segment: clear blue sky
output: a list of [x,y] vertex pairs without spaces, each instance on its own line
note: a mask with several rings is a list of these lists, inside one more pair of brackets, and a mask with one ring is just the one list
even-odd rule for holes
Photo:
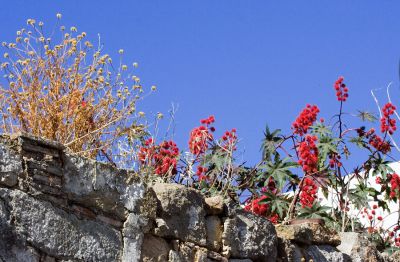
[[371,89],[384,87],[393,80],[395,90],[393,96],[399,96],[398,69],[400,54],[400,1],[238,1],[226,0],[136,1],[132,0],[122,1],[43,1],[3,1],[0,10],[0,41],[14,40],[15,31],[24,26],[28,17],[53,25],[56,21],[55,15],[58,11],[63,14],[63,23],[68,27],[74,25],[81,31],[87,32],[89,38],[95,40],[99,32],[107,52],[116,58],[118,49],[124,48],[127,61],[139,61],[140,75],[145,85],[157,84],[158,93],[143,102],[141,107],[147,112],[162,112],[167,114],[172,102],[180,105],[176,117],[176,140],[182,149],[187,148],[188,132],[199,123],[199,119],[215,114],[217,132],[236,127],[241,141],[241,148],[245,150],[244,159],[251,163],[258,162],[260,155],[259,148],[265,124],[288,131],[292,122],[306,103],[318,104],[326,119],[338,110],[332,85],[339,75],[344,75],[351,94],[344,111],[353,112],[357,109],[377,110],[370,95]]

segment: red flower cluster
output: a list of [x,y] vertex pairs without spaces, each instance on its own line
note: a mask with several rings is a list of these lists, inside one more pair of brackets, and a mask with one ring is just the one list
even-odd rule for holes
[[253,200],[246,205],[244,209],[247,211],[249,211],[254,213],[260,216],[266,216],[269,206],[266,204],[259,204],[260,201],[265,199],[268,197],[266,196],[265,195]]
[[344,102],[347,100],[348,96],[348,90],[347,86],[343,83],[344,79],[342,76],[335,81],[334,88],[336,90],[336,94],[338,101],[340,101]]
[[160,145],[156,146],[151,138],[145,141],[145,145],[139,149],[138,157],[140,162],[143,164],[146,163],[154,168],[154,172],[159,175],[172,174],[176,174],[177,159],[179,155],[179,150],[176,144],[172,141],[163,141]]
[[398,235],[398,231],[400,230],[400,226],[395,226],[391,232],[389,233],[389,237],[391,237],[394,241],[395,245],[399,247],[400,245],[400,237]]
[[298,163],[302,166],[303,171],[307,174],[312,174],[317,172],[318,170],[318,150],[315,141],[317,141],[317,137],[313,136],[307,135],[304,140],[305,141],[300,142],[299,147],[298,145],[299,157],[300,159]]
[[213,140],[213,136],[211,132],[215,132],[215,128],[211,126],[210,125],[215,122],[215,120],[214,116],[210,116],[210,117],[206,119],[202,119],[201,122],[202,125],[193,129],[190,134],[189,145],[189,149],[192,154],[197,155],[203,154],[208,148],[208,143]]
[[224,149],[229,150],[235,151],[236,150],[236,146],[235,145],[237,141],[236,129],[234,128],[230,131],[226,131],[222,137],[222,142],[223,140],[222,146]]
[[292,129],[294,129],[294,133],[299,135],[302,136],[308,132],[309,127],[313,125],[317,118],[317,114],[320,112],[318,107],[315,105],[312,106],[308,104],[303,110],[292,125]]
[[265,196],[262,196],[249,202],[244,208],[247,211],[252,212],[260,216],[263,216],[268,218],[271,222],[275,224],[278,223],[279,219],[279,215],[275,213],[273,213],[268,216],[269,206],[268,204],[260,204],[259,202],[267,198],[267,196],[263,195]]
[[207,178],[206,173],[208,170],[207,168],[202,166],[198,166],[197,169],[196,176],[197,174],[198,178],[199,181],[208,180],[208,176]]
[[333,168],[336,166],[341,167],[342,165],[341,160],[340,162],[341,156],[335,153],[329,155],[329,165],[332,169]]
[[299,196],[300,198],[300,202],[303,208],[304,207],[312,207],[313,203],[317,196],[318,187],[317,186],[311,178],[306,177],[303,182],[303,184],[301,188],[301,192]]
[[391,175],[390,180],[390,184],[391,188],[390,189],[390,198],[399,198],[400,196],[400,176],[397,174],[395,173]]
[[383,133],[387,132],[392,135],[396,129],[396,120],[390,117],[395,113],[396,108],[393,104],[389,103],[387,103],[382,109],[382,113],[383,115],[381,119],[381,132]]
[[364,136],[368,139],[368,143],[377,150],[385,154],[391,151],[391,147],[389,142],[384,140],[378,135],[375,133],[375,129],[373,128],[372,128],[370,130],[366,132],[362,129],[358,129],[357,131],[359,136]]

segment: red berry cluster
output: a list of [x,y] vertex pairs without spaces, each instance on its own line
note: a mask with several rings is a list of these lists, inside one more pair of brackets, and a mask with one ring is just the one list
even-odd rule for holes
[[396,198],[400,198],[400,176],[398,174],[394,173],[395,174],[391,174],[390,179],[390,197],[391,199]]
[[360,137],[364,137],[367,139],[369,144],[378,151],[379,151],[385,154],[391,151],[391,146],[389,142],[385,140],[375,133],[375,129],[373,128],[366,132],[362,129],[361,128],[357,130],[358,134]]
[[211,126],[210,125],[215,122],[215,120],[214,116],[210,116],[209,118],[205,119],[203,119],[200,121],[202,125],[193,129],[190,134],[189,145],[189,149],[192,154],[197,155],[203,154],[208,148],[208,143],[213,140],[213,136],[211,132],[215,132],[215,128]]
[[299,155],[299,159],[298,163],[302,166],[303,171],[307,174],[312,174],[317,172],[318,170],[318,149],[314,141],[318,141],[316,136],[307,135],[303,141],[299,143],[298,149]]
[[230,130],[232,131],[226,131],[222,137],[222,148],[227,149],[225,150],[230,150],[235,151],[236,149],[237,137],[236,133],[236,129],[234,128]]
[[388,132],[391,136],[396,130],[396,120],[393,118],[390,117],[395,113],[396,107],[391,103],[387,103],[382,109],[382,113],[383,115],[381,119],[381,132],[383,133]]
[[393,239],[392,240],[398,248],[400,245],[400,236],[398,234],[400,230],[400,225],[399,227],[398,225],[394,227],[392,231],[389,232],[389,237]]
[[343,83],[344,79],[342,76],[335,81],[334,88],[336,91],[337,100],[343,102],[344,102],[347,100],[348,96],[348,90],[347,86]]
[[156,146],[154,143],[153,139],[149,138],[151,139],[146,140],[144,145],[139,150],[138,156],[139,160],[142,164],[146,163],[154,168],[154,172],[159,175],[163,175],[168,174],[173,175],[177,173],[176,167],[177,165],[177,159],[179,155],[179,150],[176,144],[172,141],[163,141],[160,145]]
[[244,208],[245,210],[261,216],[267,217],[272,223],[277,224],[279,220],[279,215],[275,213],[268,214],[270,208],[268,204],[260,204],[259,202],[267,198],[268,197],[264,195],[260,197],[248,202]]
[[380,215],[377,216],[377,214],[376,210],[378,209],[378,205],[374,204],[372,207],[372,210],[369,210],[365,207],[361,212],[362,218],[366,218],[370,221],[371,225],[374,220],[375,219],[379,221],[382,221],[383,219],[384,218]]
[[269,206],[266,204],[260,204],[259,202],[267,198],[268,197],[264,195],[260,197],[255,199],[254,199],[247,204],[244,209],[247,211],[250,211],[260,216],[266,216]]
[[198,176],[198,180],[201,181],[205,180],[206,182],[208,179],[208,178],[206,174],[206,173],[208,170],[207,168],[202,166],[198,166],[197,169],[196,175]]
[[312,105],[312,106],[308,104],[302,111],[295,121],[292,125],[292,129],[293,129],[295,134],[300,134],[298,135],[302,136],[308,132],[309,127],[313,125],[317,118],[317,114],[321,111],[319,109],[316,105]]
[[317,196],[318,187],[312,179],[308,177],[306,177],[303,182],[301,189],[301,192],[299,196],[300,200],[300,203],[302,207],[312,207],[313,204]]
[[341,158],[341,156],[335,153],[331,153],[333,154],[329,154],[329,166],[332,168],[336,167],[334,166],[341,167],[342,165],[342,164],[340,160]]

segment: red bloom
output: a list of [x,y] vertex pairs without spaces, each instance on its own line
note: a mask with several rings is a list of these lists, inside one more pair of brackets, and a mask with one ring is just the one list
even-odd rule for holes
[[197,155],[203,154],[208,148],[208,142],[212,141],[213,137],[213,136],[209,131],[209,129],[205,126],[201,126],[193,129],[190,134],[189,145],[189,149],[192,154]]
[[303,109],[303,110],[292,125],[293,132],[302,136],[308,132],[309,127],[313,125],[317,118],[317,114],[319,113],[319,109],[316,105],[310,106],[312,105],[307,105],[305,109]]
[[336,90],[336,94],[338,101],[340,101],[344,102],[347,100],[348,96],[348,90],[347,86],[343,83],[344,79],[342,76],[335,81],[334,88]]
[[317,172],[318,168],[318,150],[315,143],[318,137],[314,136],[307,135],[304,140],[305,141],[300,142],[299,147],[298,145],[299,157],[300,158],[299,163],[302,167],[303,171],[307,174],[312,174]]
[[150,166],[154,168],[154,172],[159,175],[172,174],[172,175],[176,174],[177,159],[179,155],[179,149],[173,141],[164,141],[157,146],[154,143],[153,139],[149,138],[151,139],[146,140],[144,145],[139,149],[138,158],[141,163]]
[[383,220],[382,216],[378,216],[377,218],[380,222],[381,221]]
[[396,108],[393,104],[389,103],[387,103],[382,109],[381,128],[381,132],[383,133],[388,132],[389,134],[393,134],[396,129],[396,120],[393,118],[390,117],[395,113]]
[[236,150],[236,146],[235,146],[237,142],[236,129],[234,128],[230,131],[226,131],[224,135],[222,137],[222,141],[221,145],[224,149],[229,150],[235,151]]
[[375,129],[371,128],[369,131],[363,134],[368,140],[369,138],[369,144],[377,150],[385,154],[391,151],[391,147],[389,142],[382,139],[379,135],[375,134]]
[[198,177],[198,180],[201,181],[205,180],[208,181],[208,176],[207,178],[206,173],[208,170],[207,168],[202,166],[198,166],[197,168],[197,172],[196,173]]
[[390,198],[399,198],[400,194],[400,178],[398,174],[395,173],[391,175],[390,180]]
[[316,196],[318,188],[317,186],[312,179],[307,177],[307,178],[304,179],[301,189],[301,192],[299,196],[300,198],[300,202],[303,208],[304,207],[311,207],[313,204],[317,196]]
[[265,195],[253,200],[246,205],[244,209],[247,211],[250,211],[258,215],[262,216],[266,216],[268,209],[269,208],[267,204],[259,204],[260,201],[267,198]]

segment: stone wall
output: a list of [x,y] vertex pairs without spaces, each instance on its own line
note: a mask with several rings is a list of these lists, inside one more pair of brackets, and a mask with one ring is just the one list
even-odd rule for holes
[[147,187],[136,174],[71,154],[61,144],[24,135],[14,137],[0,136],[0,261],[211,261],[230,261],[235,262],[268,261],[351,261],[351,256],[334,248],[341,243],[336,233],[326,231],[325,227],[305,224],[294,226],[275,226],[265,219],[236,208],[229,202],[224,202],[221,197],[204,198],[198,191],[176,184],[155,184]]

